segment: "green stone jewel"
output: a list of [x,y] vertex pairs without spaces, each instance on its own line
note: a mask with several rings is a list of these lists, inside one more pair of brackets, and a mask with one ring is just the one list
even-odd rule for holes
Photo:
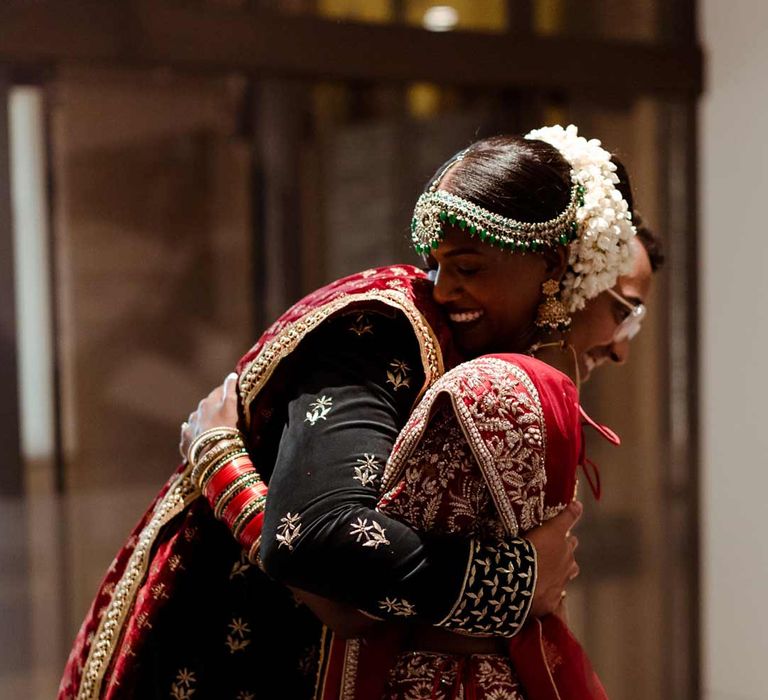
[[559,242],[563,245],[567,244],[569,239],[568,235],[566,233],[562,233],[559,238]]
[[439,214],[438,217],[441,222],[445,223],[448,219],[448,215],[446,211],[442,210]]
[[458,222],[459,227],[461,230],[465,230],[467,228],[467,224],[466,220],[462,219]]
[[539,248],[539,241],[535,240],[531,242],[530,247],[531,251],[533,252],[537,252]]
[[484,229],[480,231],[480,238],[482,241],[486,241],[488,234],[487,230],[484,230]]
[[414,218],[411,223],[411,231],[414,232],[417,226],[417,220]]
[[451,225],[455,225],[457,220],[457,218],[455,214],[451,213],[450,215],[449,213],[448,219]]
[[470,225],[469,228],[469,232],[471,237],[473,237],[476,235],[477,231],[477,227],[473,225]]
[[434,251],[435,250],[438,248],[439,244],[439,239],[436,239],[432,241],[431,247]]

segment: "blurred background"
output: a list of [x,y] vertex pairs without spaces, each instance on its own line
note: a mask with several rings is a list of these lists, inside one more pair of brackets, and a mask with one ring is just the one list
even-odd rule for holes
[[589,502],[580,534],[582,573],[569,597],[573,621],[613,700],[677,699],[754,700],[767,697],[761,666],[768,654],[767,556],[761,530],[768,447],[765,424],[768,378],[764,364],[767,243],[762,205],[766,165],[764,77],[768,10],[762,0],[274,0],[3,0],[0,14],[0,236],[0,697],[22,699],[53,698],[66,655],[100,578],[128,532],[177,463],[178,425],[282,310],[305,293],[341,275],[389,262],[417,262],[408,245],[409,213],[426,179],[445,158],[478,137],[571,121],[621,157],[631,174],[637,207],[665,244],[667,262],[650,299],[650,315],[627,366],[603,370],[584,392],[587,409],[622,435],[624,448],[591,447],[603,475],[603,501]]

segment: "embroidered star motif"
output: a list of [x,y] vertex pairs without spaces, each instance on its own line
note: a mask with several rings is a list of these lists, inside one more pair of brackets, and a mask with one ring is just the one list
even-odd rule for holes
[[229,576],[230,580],[231,580],[238,576],[245,576],[246,571],[252,567],[246,553],[242,551],[240,558],[240,560],[234,563]]
[[357,518],[351,527],[350,534],[356,537],[356,542],[362,542],[364,547],[371,547],[377,549],[380,545],[391,544],[386,537],[385,529],[379,523],[374,520],[370,521],[365,518]]
[[318,420],[325,420],[332,407],[332,398],[324,395],[319,397],[309,405],[309,410],[306,414],[305,422],[309,422],[311,425],[315,425]]
[[373,454],[364,453],[363,457],[357,459],[357,464],[354,468],[355,474],[354,479],[359,481],[364,486],[372,485],[377,478],[380,465]]
[[180,685],[187,687],[196,682],[195,673],[186,668],[182,668],[177,672],[176,682]]
[[366,334],[370,334],[373,335],[373,325],[365,313],[358,313],[349,329],[352,332],[358,336],[362,336]]
[[247,622],[245,622],[240,618],[234,618],[229,625],[233,635],[243,638],[251,631]]
[[379,601],[379,607],[387,613],[405,617],[416,615],[415,606],[406,600],[387,597],[383,601]]
[[408,375],[410,371],[409,365],[403,361],[395,359],[391,361],[389,366],[390,368],[387,372],[387,383],[391,384],[396,392],[401,388],[408,388],[410,385],[410,378]]
[[285,513],[287,514],[281,518],[276,537],[278,544],[278,548],[285,546],[292,552],[293,547],[293,543],[300,535],[300,530],[301,526],[299,514]]

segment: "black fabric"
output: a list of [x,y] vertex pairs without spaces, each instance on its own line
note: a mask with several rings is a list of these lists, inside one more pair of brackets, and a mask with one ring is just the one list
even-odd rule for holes
[[[261,553],[266,572],[278,580],[360,608],[380,617],[401,616],[410,611],[433,623],[445,617],[462,589],[471,541],[451,537],[423,535],[375,510],[384,464],[424,382],[418,344],[405,320],[369,313],[361,320],[359,316],[346,316],[332,322],[306,344],[298,364],[303,371],[295,378],[275,465],[270,482]],[[293,518],[299,527],[295,536],[286,544],[285,517]],[[313,421],[313,407],[322,397],[330,407],[326,414]],[[404,601],[406,607],[385,605],[385,599]],[[364,468],[373,461],[378,469]],[[359,328],[371,328],[361,334]]]

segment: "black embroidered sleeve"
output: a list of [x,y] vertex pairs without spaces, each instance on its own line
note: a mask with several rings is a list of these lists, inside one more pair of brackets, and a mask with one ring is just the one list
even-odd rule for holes
[[[417,616],[450,628],[475,633],[513,634],[519,619],[524,619],[535,576],[535,563],[524,539],[496,545],[500,557],[497,568],[508,570],[520,561],[529,577],[505,577],[500,569],[489,578],[482,574],[476,562],[490,555],[485,545],[453,536],[424,534],[377,511],[381,474],[398,433],[408,417],[424,380],[418,343],[403,318],[374,314],[355,314],[336,319],[307,340],[300,356],[269,488],[260,556],[266,572],[279,581],[356,607],[380,618]],[[504,610],[499,622],[492,613],[478,617],[477,595],[520,610]]]

